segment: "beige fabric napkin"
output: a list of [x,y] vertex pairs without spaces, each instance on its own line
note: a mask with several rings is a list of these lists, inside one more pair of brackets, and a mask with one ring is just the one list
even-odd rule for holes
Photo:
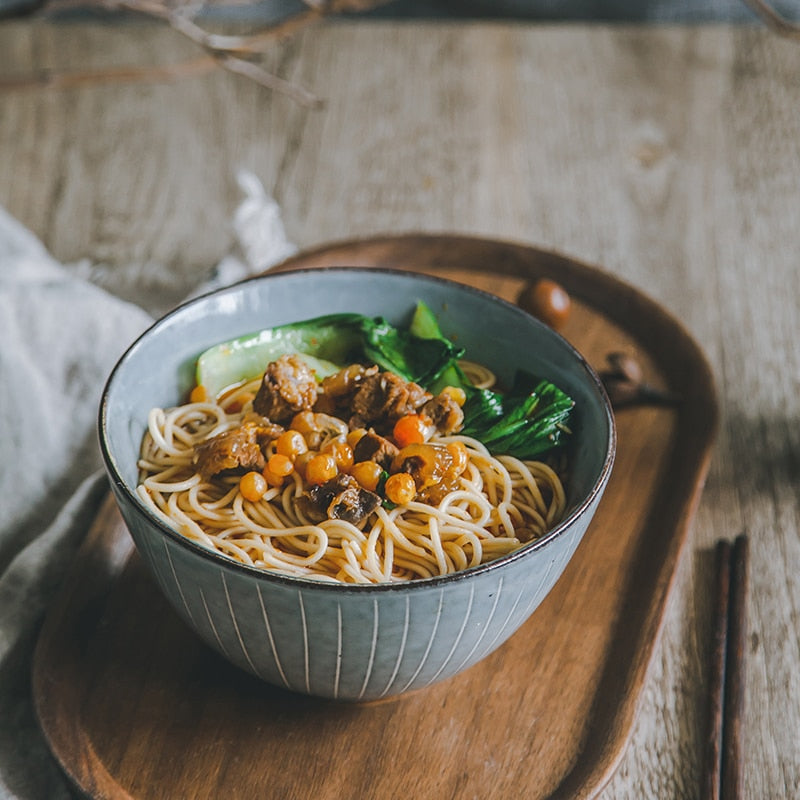
[[[0,207],[0,496],[3,508],[0,517],[0,798],[55,800],[71,797],[67,784],[49,752],[36,720],[31,701],[31,657],[42,618],[106,490],[96,435],[96,420],[101,389],[118,356],[153,320],[147,310],[124,301],[84,279],[86,265],[60,265],[34,236]],[[241,257],[227,257],[197,291],[207,291],[265,269],[295,252],[286,239],[278,208],[254,176],[243,172],[238,179],[245,196],[232,221]],[[137,278],[118,267],[119,285]]]

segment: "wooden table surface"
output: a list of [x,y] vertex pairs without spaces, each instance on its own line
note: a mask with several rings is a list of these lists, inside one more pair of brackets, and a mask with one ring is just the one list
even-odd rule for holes
[[[797,797],[800,790],[800,510],[800,46],[754,27],[636,27],[328,22],[272,46],[266,63],[283,77],[310,88],[326,102],[313,109],[218,69],[174,80],[91,83],[77,87],[0,91],[0,204],[37,234],[56,257],[76,271],[157,313],[185,295],[232,246],[231,216],[241,198],[236,170],[254,172],[280,204],[288,236],[300,248],[373,233],[419,231],[467,233],[536,244],[597,264],[642,289],[681,319],[705,349],[718,381],[723,420],[713,463],[678,574],[632,736],[603,798],[695,798],[701,777],[713,578],[708,554],[717,539],[747,532],[751,546],[745,730],[745,797]],[[58,72],[181,63],[198,55],[194,46],[160,24],[65,19],[58,23],[19,21],[0,23],[0,79],[48,69]]]

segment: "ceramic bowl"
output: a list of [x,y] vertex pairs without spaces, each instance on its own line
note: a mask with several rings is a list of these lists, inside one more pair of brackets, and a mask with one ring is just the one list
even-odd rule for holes
[[[334,268],[270,274],[251,279],[186,303],[159,320],[130,347],[112,371],[102,397],[99,420],[101,449],[117,503],[143,560],[173,608],[204,641],[236,665],[271,683],[295,692],[345,700],[372,700],[426,687],[466,669],[499,647],[535,610],[563,572],[590,523],[609,479],[616,445],[613,416],[601,382],[583,358],[562,337],[515,306],[480,291],[442,279],[398,271]],[[149,409],[177,404],[192,384],[196,356],[210,345],[259,329],[334,312],[356,311],[368,315],[382,315],[395,324],[406,322],[418,298],[424,300],[439,316],[443,331],[465,347],[469,359],[488,364],[506,381],[521,366],[553,381],[576,400],[567,515],[547,536],[491,563],[446,576],[385,585],[338,585],[279,575],[238,564],[189,541],[154,517],[136,498],[137,459]]]

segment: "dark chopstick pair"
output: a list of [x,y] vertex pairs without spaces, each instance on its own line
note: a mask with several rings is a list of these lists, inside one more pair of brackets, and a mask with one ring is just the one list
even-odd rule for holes
[[711,671],[709,687],[709,721],[702,797],[706,800],[739,800],[743,795],[742,755],[743,733],[742,729],[745,694],[744,669],[746,641],[746,601],[748,578],[748,539],[743,533],[732,544],[725,540],[718,541],[716,548],[716,583],[713,626],[713,641]]

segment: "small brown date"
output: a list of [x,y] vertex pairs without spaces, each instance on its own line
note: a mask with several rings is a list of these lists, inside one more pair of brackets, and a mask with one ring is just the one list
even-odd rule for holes
[[547,278],[542,278],[523,288],[517,300],[520,307],[554,329],[559,330],[566,324],[571,312],[571,298],[564,288],[556,282]]

